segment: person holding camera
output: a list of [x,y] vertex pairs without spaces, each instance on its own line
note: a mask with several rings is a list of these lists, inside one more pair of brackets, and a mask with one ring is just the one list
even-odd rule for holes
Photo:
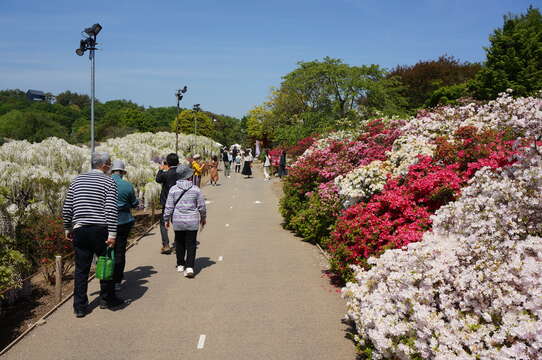
[[[156,176],[156,181],[162,185],[160,196],[160,203],[162,207],[162,214],[164,211],[166,202],[170,188],[176,184],[178,177],[176,170],[179,163],[179,159],[178,155],[174,153],[169,153],[166,158],[166,161],[160,168]],[[169,240],[168,231],[163,220],[163,216],[160,217],[160,228],[162,243],[161,254],[171,254],[171,248],[169,244]]]

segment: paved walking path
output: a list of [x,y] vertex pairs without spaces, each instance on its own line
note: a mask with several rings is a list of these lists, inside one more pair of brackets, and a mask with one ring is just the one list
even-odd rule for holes
[[221,186],[203,188],[208,202],[208,227],[200,234],[195,279],[187,279],[175,271],[175,255],[160,255],[159,230],[155,230],[128,252],[126,272],[127,285],[120,295],[131,300],[129,305],[118,311],[101,310],[97,305],[97,280],[88,285],[93,312],[81,319],[74,318],[71,299],[6,354],[1,359],[55,359],[130,359],[190,359],[279,360],[302,359],[351,360],[355,358],[353,344],[345,338],[347,326],[340,323],[345,311],[344,302],[322,274],[323,259],[316,248],[297,239],[281,228],[277,196],[272,192],[271,183],[265,182],[259,173],[254,179],[245,179],[236,173],[229,179],[224,179],[221,171]]

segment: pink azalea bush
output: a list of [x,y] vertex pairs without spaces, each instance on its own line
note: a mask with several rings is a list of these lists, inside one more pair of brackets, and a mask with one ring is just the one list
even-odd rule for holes
[[[290,219],[308,224],[303,230],[304,237],[311,237],[311,229],[317,229],[325,246],[332,256],[332,267],[350,281],[342,291],[348,302],[348,316],[356,325],[355,341],[368,359],[538,359],[542,351],[542,238],[542,97],[514,98],[509,94],[502,94],[497,100],[484,104],[474,104],[423,111],[400,127],[387,128],[396,134],[393,143],[368,151],[367,144],[375,145],[373,138],[353,136],[318,140],[292,167],[293,178],[286,180],[283,204],[295,199],[297,208],[290,207]],[[327,228],[334,228],[332,236],[327,236],[319,225],[325,222]],[[324,161],[338,154],[350,161]],[[334,204],[326,211],[319,211],[327,204]],[[386,178],[382,176],[382,168],[388,171]]]
[[347,284],[342,293],[348,302],[348,315],[356,324],[357,334],[354,339],[369,358],[374,359],[538,359],[542,353],[542,212],[542,162],[540,156],[526,156],[521,162],[498,171],[485,167],[476,173],[458,200],[443,207],[432,218],[433,230],[424,234],[424,241],[412,243],[401,249],[385,251],[379,258],[370,258],[371,269],[367,270],[354,266],[355,281]]

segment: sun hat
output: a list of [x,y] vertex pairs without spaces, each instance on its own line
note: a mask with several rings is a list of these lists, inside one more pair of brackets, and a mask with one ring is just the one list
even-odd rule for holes
[[182,164],[178,166],[177,165],[176,172],[181,180],[185,180],[188,179],[193,176],[194,172],[193,168],[190,166],[186,164]]
[[111,171],[119,171],[126,172],[125,167],[125,165],[123,161],[121,160],[115,160],[112,162],[112,166]]
[[202,157],[198,154],[195,154],[193,158],[194,159],[199,159]]

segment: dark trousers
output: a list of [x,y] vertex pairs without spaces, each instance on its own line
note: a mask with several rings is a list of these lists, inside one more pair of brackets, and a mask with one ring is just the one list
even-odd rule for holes
[[235,172],[238,173],[239,173],[241,169],[241,165],[240,164],[236,164],[235,167]]
[[197,230],[192,231],[190,230],[185,230],[181,231],[175,231],[176,254],[177,260],[177,266],[181,265],[190,268],[194,268],[195,259],[196,255],[197,243],[196,239],[197,237]]
[[160,230],[162,242],[162,246],[165,247],[169,246],[169,240],[168,231],[166,227],[165,228],[165,223],[163,217],[164,212],[164,208],[163,206],[162,213],[160,216]]
[[121,283],[123,277],[126,261],[126,252],[128,237],[134,222],[129,223],[120,225],[117,226],[117,236],[115,244],[115,264],[113,278],[114,283]]
[[[73,242],[75,251],[75,265],[74,298],[74,310],[84,310],[88,303],[88,298],[87,294],[88,288],[88,278],[94,254],[101,257],[105,255],[107,248],[106,241],[108,237],[108,231],[106,227],[93,225],[78,228],[74,230],[74,238]],[[108,301],[114,297],[114,285],[112,280],[100,280],[100,295],[102,300]]]

